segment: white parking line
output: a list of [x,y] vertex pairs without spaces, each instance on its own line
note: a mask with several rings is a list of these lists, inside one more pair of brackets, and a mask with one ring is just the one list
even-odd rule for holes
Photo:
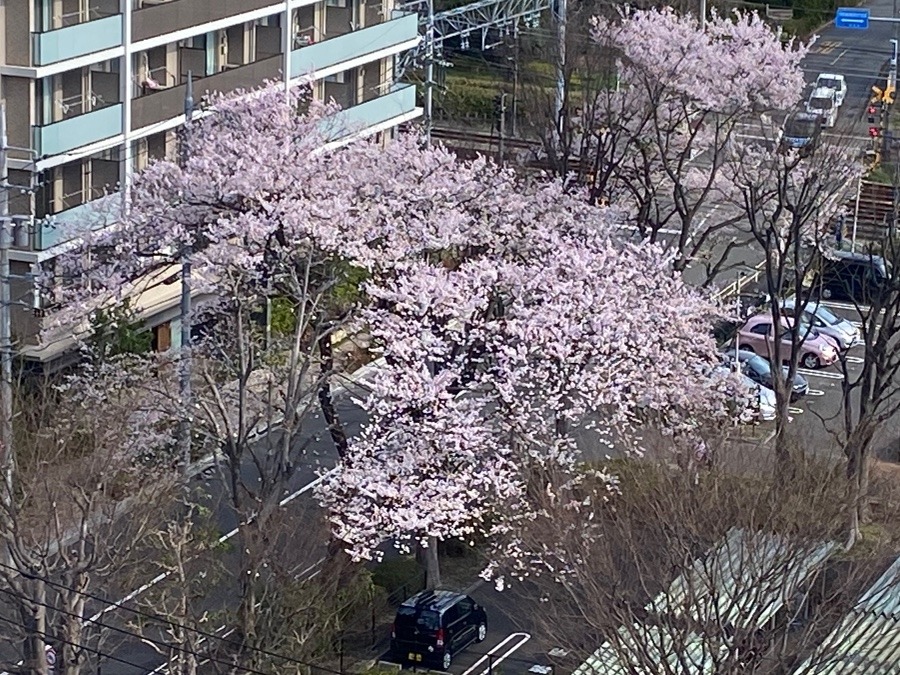
[[870,306],[861,303],[858,307],[852,303],[847,303],[838,301],[824,300],[820,300],[820,304],[826,307],[836,309],[840,309],[857,312],[867,313],[871,310]]
[[816,397],[824,396],[825,394],[824,390],[811,389],[807,391],[807,396]]
[[489,667],[481,671],[478,675],[485,675],[500,663],[520,648],[531,639],[531,635],[527,633],[519,633],[511,633],[485,655],[480,658],[476,663],[462,673],[462,675],[470,675],[482,664],[493,657],[495,652],[512,640],[516,638],[521,638],[516,644],[500,656],[492,660]]
[[804,411],[803,409],[796,407],[789,407],[788,410],[789,414],[794,415],[798,415],[803,413]]
[[842,374],[829,371],[815,370],[811,370],[798,367],[797,372],[807,377],[819,377],[829,379],[843,380],[845,378]]
[[851,356],[845,356],[846,363],[859,364],[863,364],[865,361],[865,359],[861,357]]

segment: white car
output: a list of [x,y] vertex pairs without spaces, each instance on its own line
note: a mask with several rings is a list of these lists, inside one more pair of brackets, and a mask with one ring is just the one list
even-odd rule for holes
[[814,88],[819,89],[824,88],[833,90],[835,93],[835,104],[840,107],[846,98],[847,88],[845,77],[839,74],[823,73],[818,75]]
[[[729,382],[728,390],[738,409],[742,411],[742,422],[766,422],[774,420],[777,414],[776,396],[774,391],[757,383],[741,372],[735,372],[726,366],[718,366],[713,371],[713,377],[724,378]],[[749,409],[745,408],[749,403]]]
[[806,105],[806,111],[811,114],[815,114],[820,116],[822,120],[822,125],[829,128],[834,127],[837,118],[838,106],[836,102],[836,95],[834,90],[828,88],[823,87],[814,89]]

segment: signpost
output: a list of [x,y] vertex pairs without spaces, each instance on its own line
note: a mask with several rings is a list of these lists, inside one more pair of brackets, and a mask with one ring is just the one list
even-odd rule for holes
[[836,28],[865,30],[869,28],[870,16],[869,10],[864,8],[850,7],[842,7],[837,9],[834,24]]

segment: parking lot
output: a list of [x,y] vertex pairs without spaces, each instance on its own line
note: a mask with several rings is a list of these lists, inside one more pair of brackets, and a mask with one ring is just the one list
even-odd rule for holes
[[[834,448],[833,435],[840,432],[843,426],[842,388],[844,383],[844,376],[840,363],[820,369],[799,368],[797,372],[808,380],[810,388],[807,396],[793,404],[790,409],[793,424],[798,432],[797,437],[811,450]],[[900,422],[891,419],[879,432],[874,450],[881,458],[896,461],[900,458]],[[849,379],[853,383],[861,373],[864,351],[863,346],[859,345],[850,349],[844,358]],[[847,319],[859,327],[861,323],[860,315],[852,304],[825,300],[821,303],[836,315]],[[761,430],[773,426],[772,422],[760,425]]]

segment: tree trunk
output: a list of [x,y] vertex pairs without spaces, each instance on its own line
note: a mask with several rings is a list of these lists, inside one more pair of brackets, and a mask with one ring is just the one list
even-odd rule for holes
[[438,553],[438,541],[436,537],[429,537],[427,547],[423,547],[423,552],[425,560],[426,576],[426,590],[434,590],[440,587],[441,583]]
[[857,425],[845,444],[844,452],[847,458],[846,476],[848,481],[848,501],[849,507],[848,540],[846,546],[848,550],[862,538],[861,527],[868,519],[868,496],[870,469],[868,458],[868,453],[874,434],[870,421],[864,420]]
[[35,580],[26,586],[32,590],[33,604],[26,601],[20,609],[21,618],[26,631],[26,636],[24,642],[24,657],[23,670],[30,675],[47,675],[48,670],[45,652],[47,631],[46,618],[46,586],[39,580]]
[[[55,672],[65,675],[79,675],[84,662],[85,652],[75,646],[83,644],[83,622],[79,617],[84,616],[85,596],[80,593],[73,593],[64,599],[64,605],[66,613],[62,618],[62,631],[64,642],[60,646]],[[83,589],[86,585],[83,578],[76,581],[77,586],[73,584],[76,588]]]
[[241,546],[240,587],[239,628],[241,636],[241,644],[248,649],[256,647],[258,627],[257,596],[257,586],[256,573],[262,568],[263,560],[261,554],[264,549],[263,536],[259,520],[263,514],[259,514],[256,518],[250,520],[242,526],[239,539]]
[[345,458],[348,452],[348,444],[347,437],[333,402],[331,387],[331,379],[334,369],[334,363],[331,333],[327,332],[318,338],[318,345],[321,362],[321,382],[318,393],[318,397],[321,409],[333,442],[340,458]]

